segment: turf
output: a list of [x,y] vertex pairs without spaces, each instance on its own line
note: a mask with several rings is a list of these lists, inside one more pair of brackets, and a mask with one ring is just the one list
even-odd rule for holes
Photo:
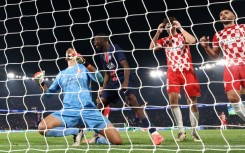
[[[31,153],[45,152],[58,153],[64,152],[73,153],[79,152],[98,153],[103,153],[107,152],[114,153],[124,153],[129,152],[133,153],[152,152],[160,153],[165,152],[178,152],[182,153],[195,152],[221,152],[240,153],[245,152],[245,130],[237,129],[227,130],[222,131],[218,130],[202,130],[198,131],[204,143],[198,142],[194,142],[190,135],[190,131],[187,131],[188,139],[187,141],[175,143],[174,138],[177,134],[177,131],[165,130],[167,131],[160,131],[161,135],[164,135],[165,141],[162,145],[156,146],[152,145],[151,140],[147,132],[139,131],[134,132],[132,131],[121,131],[120,133],[124,141],[124,144],[120,146],[94,145],[96,144],[91,145],[83,144],[79,147],[72,147],[71,145],[73,142],[72,136],[55,138],[50,137],[46,138],[42,136],[36,132],[5,132],[0,133],[0,152],[9,152],[22,153],[26,152]],[[93,132],[87,132],[85,136],[88,138],[92,136]]]

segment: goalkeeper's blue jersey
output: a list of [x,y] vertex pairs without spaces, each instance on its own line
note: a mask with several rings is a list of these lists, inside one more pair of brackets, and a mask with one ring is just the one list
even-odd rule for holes
[[98,71],[94,72],[89,72],[87,68],[82,64],[77,64],[72,67],[61,71],[60,72],[56,77],[56,78],[52,84],[49,88],[46,93],[46,95],[50,95],[50,93],[54,93],[60,90],[64,97],[63,100],[63,109],[73,109],[92,108],[97,108],[92,100],[92,99],[90,91],[90,81],[91,79],[95,81],[98,79],[99,82],[103,82],[103,78],[101,74]]

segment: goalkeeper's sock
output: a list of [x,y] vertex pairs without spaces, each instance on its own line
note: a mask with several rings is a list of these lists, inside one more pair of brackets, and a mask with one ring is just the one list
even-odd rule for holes
[[196,127],[198,124],[199,116],[199,112],[198,111],[196,112],[191,112],[190,110],[189,115],[189,116],[192,128],[192,135],[196,134]]
[[178,107],[175,107],[171,108],[172,113],[175,121],[178,127],[180,133],[181,132],[185,133],[185,130],[183,126],[182,114],[180,108]]
[[98,137],[96,140],[96,144],[105,144],[109,145],[110,143],[106,138],[102,136],[103,137]]
[[232,106],[236,114],[244,121],[245,121],[245,110],[244,106],[242,102],[237,102],[239,103],[231,103]]
[[[148,128],[150,125],[151,124],[151,126],[154,126],[151,122],[150,124],[147,118],[145,118],[141,120],[142,122],[143,127]],[[151,134],[155,132],[156,130],[156,128],[150,128],[149,131]]]
[[71,135],[77,135],[79,133],[79,129],[77,128],[70,128],[60,127],[56,127],[54,128],[49,130],[46,134],[47,137],[61,137]]

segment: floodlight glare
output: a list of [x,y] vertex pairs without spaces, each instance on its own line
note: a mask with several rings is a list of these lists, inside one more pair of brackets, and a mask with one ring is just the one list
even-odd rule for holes
[[154,78],[158,76],[163,76],[163,72],[158,70],[154,70],[150,72],[150,76]]
[[216,65],[225,65],[226,63],[227,62],[223,59],[218,61],[217,60]]
[[154,70],[150,72],[150,76],[152,77],[156,77],[157,74],[155,70]]
[[13,73],[8,73],[7,76],[9,78],[14,78],[15,76],[15,74]]
[[206,64],[205,67],[207,69],[211,69],[212,67],[212,65],[208,64]]

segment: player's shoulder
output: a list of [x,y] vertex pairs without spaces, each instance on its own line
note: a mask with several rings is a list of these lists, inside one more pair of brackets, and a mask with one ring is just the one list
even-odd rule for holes
[[239,24],[238,26],[242,28],[245,28],[245,24]]
[[109,51],[113,52],[111,51],[115,51],[122,50],[120,46],[117,44],[111,44],[109,50]]

